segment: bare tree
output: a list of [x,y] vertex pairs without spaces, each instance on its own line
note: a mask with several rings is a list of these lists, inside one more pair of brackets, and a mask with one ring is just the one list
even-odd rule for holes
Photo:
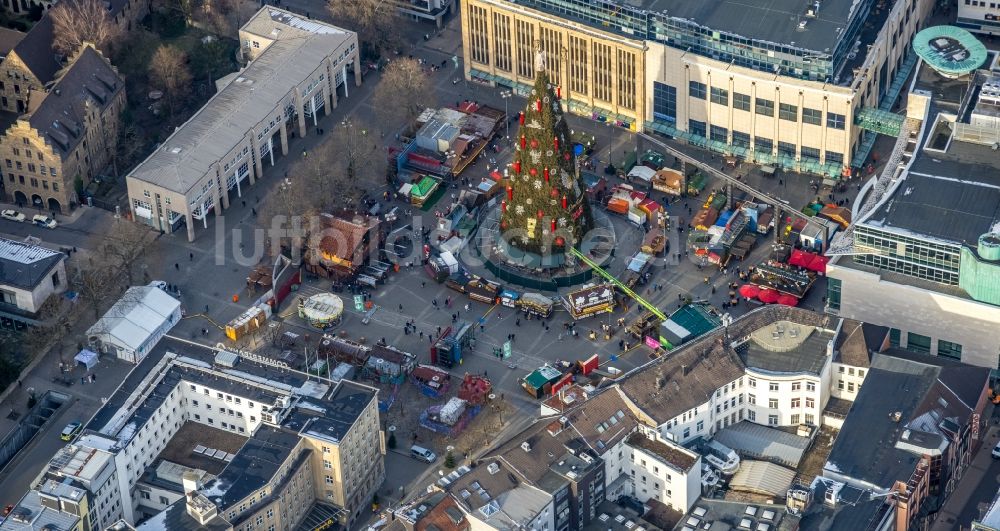
[[92,43],[107,55],[123,34],[120,29],[111,17],[106,3],[102,0],[66,0],[58,3],[50,12],[54,28],[53,49],[66,56],[74,55],[84,42]]
[[361,195],[361,191],[377,184],[379,179],[385,174],[386,156],[378,146],[373,130],[365,123],[342,122],[339,126],[335,127],[330,138],[323,147],[333,156],[332,172],[333,184],[344,204],[335,206],[353,207]]
[[90,258],[85,265],[77,264],[76,269],[71,279],[71,284],[74,290],[78,292],[84,303],[93,310],[93,319],[99,319],[101,311],[106,302],[118,296],[122,287],[122,279],[118,272],[109,264],[103,261]]
[[385,0],[328,0],[327,9],[335,19],[341,19],[350,23],[350,27],[356,29],[362,42],[368,44],[375,55],[381,56],[398,46],[400,17],[392,2]]
[[146,225],[130,222],[119,218],[112,225],[106,236],[101,248],[104,258],[115,271],[126,279],[130,287],[134,282],[135,266],[144,255],[153,236],[153,232]]
[[191,86],[192,76],[186,64],[186,56],[180,49],[169,45],[161,45],[154,54],[149,66],[150,83],[164,92],[167,100],[170,114],[173,115],[175,104],[186,96]]
[[430,80],[417,60],[408,58],[395,60],[385,67],[382,77],[374,91],[373,98],[373,105],[381,124],[392,124],[388,127],[399,127],[398,121],[402,118],[405,126],[426,107],[433,103],[433,99]]
[[[114,148],[111,152],[111,157],[112,169],[115,177],[120,177],[122,167],[128,168],[135,156],[140,153],[143,147],[142,138],[134,123],[126,123],[115,129],[116,137],[114,144]],[[109,126],[108,131],[113,130]]]

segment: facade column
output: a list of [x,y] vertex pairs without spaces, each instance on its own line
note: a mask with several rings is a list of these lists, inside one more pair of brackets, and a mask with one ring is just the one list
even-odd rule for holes
[[241,188],[241,183],[242,177],[241,177],[238,169],[234,169],[234,174],[236,178],[236,184],[238,196],[240,198],[242,197]]
[[[316,109],[315,102],[315,95],[310,95],[309,103],[314,124],[314,127],[318,126],[318,122]],[[320,90],[322,91],[322,87]]]
[[[221,183],[219,182],[221,171],[220,165],[216,162],[216,174],[215,180],[216,188],[221,196],[222,205],[224,209],[228,209],[230,205],[227,184],[224,178]],[[216,211],[220,213],[220,210]]]
[[[342,78],[344,79],[345,93],[345,98],[349,96],[347,78],[346,64],[342,66]],[[358,86],[360,86],[360,82],[357,82]],[[356,79],[360,79],[358,78],[356,77]]]
[[301,92],[299,88],[295,86],[294,90],[294,100],[295,110],[298,120],[299,137],[305,138],[306,133],[306,126],[304,114],[304,107]]
[[195,238],[194,227],[193,225],[194,219],[191,213],[190,206],[185,214],[185,217],[188,241],[193,242]]
[[283,156],[287,156],[288,152],[288,143],[287,120],[282,119],[280,126],[280,135],[279,133],[280,145],[281,151]]
[[330,92],[329,88],[324,85],[323,93],[324,105],[324,116],[328,116],[331,112],[332,103],[331,101]]
[[[356,86],[360,87],[362,83],[361,65],[359,52],[360,51],[356,50],[354,59],[355,81]],[[345,86],[345,97],[346,95],[347,78],[346,73],[346,64],[344,68],[344,73],[343,77]]]
[[262,167],[263,161],[260,160],[260,153],[258,137],[256,127],[250,130],[251,140],[251,148],[253,151],[251,155],[251,161],[254,162],[252,170],[249,173],[249,181],[250,185],[255,185],[256,179],[262,177]]
[[271,166],[273,167],[275,163],[274,162],[274,157],[273,134],[268,137],[268,151],[270,159]]

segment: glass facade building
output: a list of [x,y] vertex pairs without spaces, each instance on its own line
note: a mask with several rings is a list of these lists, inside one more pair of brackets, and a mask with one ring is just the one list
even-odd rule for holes
[[961,245],[904,235],[863,224],[855,227],[855,246],[867,253],[854,255],[854,262],[921,279],[928,280],[948,285],[958,285],[961,256]]

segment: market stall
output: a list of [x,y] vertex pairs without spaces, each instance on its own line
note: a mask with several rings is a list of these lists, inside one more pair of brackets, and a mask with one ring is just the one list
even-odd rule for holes
[[343,302],[340,297],[332,293],[319,293],[299,301],[298,310],[298,315],[315,328],[324,329],[337,325],[341,321],[344,307]]
[[611,312],[615,306],[614,287],[610,284],[591,285],[569,293],[562,299],[563,305],[574,319],[580,319],[607,312]]

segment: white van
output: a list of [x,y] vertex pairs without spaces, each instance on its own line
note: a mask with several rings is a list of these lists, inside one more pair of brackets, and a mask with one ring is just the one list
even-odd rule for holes
[[428,449],[416,445],[412,445],[410,450],[410,454],[413,458],[429,463],[433,463],[437,458],[436,454]]

